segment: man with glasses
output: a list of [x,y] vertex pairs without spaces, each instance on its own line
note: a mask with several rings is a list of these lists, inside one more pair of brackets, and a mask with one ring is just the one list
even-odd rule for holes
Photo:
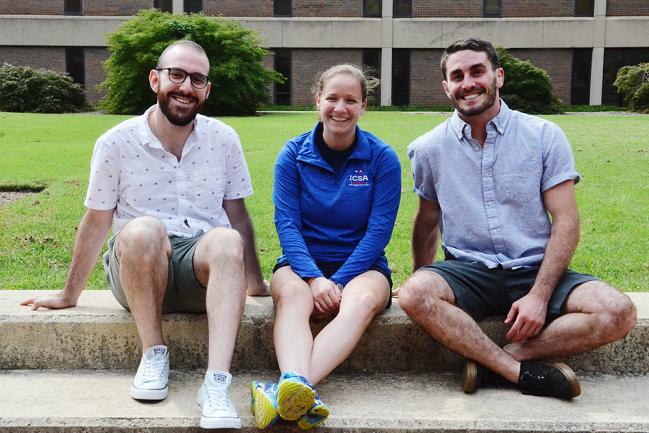
[[204,428],[241,428],[241,422],[229,396],[230,364],[246,295],[267,295],[256,254],[252,224],[243,199],[252,194],[251,181],[238,136],[233,129],[221,122],[198,114],[210,93],[209,61],[202,47],[190,41],[177,41],[166,48],[160,57],[156,68],[149,72],[149,84],[157,96],[157,103],[140,116],[121,123],[97,139],[92,158],[89,184],[85,203],[87,210],[79,225],[70,269],[64,289],[56,297],[27,299],[22,303],[33,307],[61,308],[74,307],[97,260],[111,223],[115,233],[104,256],[105,271],[112,291],[120,304],[131,311],[142,343],[143,355],[129,394],[137,400],[163,400],[168,393],[169,353],[161,330],[161,314],[173,312],[207,312],[209,336],[208,370],[198,394],[198,405],[201,411],[200,425]]

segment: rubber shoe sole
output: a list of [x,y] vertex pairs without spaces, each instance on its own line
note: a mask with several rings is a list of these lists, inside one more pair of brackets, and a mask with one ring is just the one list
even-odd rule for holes
[[130,392],[130,396],[134,399],[139,400],[158,401],[166,399],[168,395],[168,387],[161,389],[152,389],[136,388],[131,384]]
[[303,416],[298,419],[297,422],[298,427],[303,430],[309,430],[319,426],[324,423],[330,414],[330,412],[326,405],[320,404],[311,409]]
[[206,429],[241,429],[242,424],[240,418],[215,418],[205,417],[201,416],[199,424],[201,428]]
[[572,396],[568,398],[575,398],[581,394],[581,388],[578,380],[573,370],[565,363],[560,362],[558,363],[549,364],[551,365],[559,370],[565,377],[569,384],[572,391]]
[[478,367],[476,363],[467,359],[463,371],[463,389],[464,393],[469,394],[473,394],[477,390],[479,386],[478,379]]
[[300,382],[288,380],[284,380],[279,385],[277,399],[277,409],[281,418],[287,421],[296,421],[302,416],[314,405],[316,394],[315,390],[308,385]]
[[278,416],[278,412],[274,405],[272,400],[268,398],[267,394],[253,382],[251,385],[251,390],[252,402],[251,411],[255,421],[255,426],[259,429],[264,429],[274,424]]

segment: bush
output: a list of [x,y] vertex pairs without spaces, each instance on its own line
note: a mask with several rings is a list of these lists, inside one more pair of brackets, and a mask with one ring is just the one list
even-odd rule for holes
[[154,10],[146,10],[139,13],[111,34],[108,39],[109,58],[106,63],[108,77],[100,86],[108,92],[99,106],[107,112],[117,114],[139,114],[155,103],[156,97],[149,87],[148,79],[149,71],[154,68],[161,53],[171,43],[180,39],[192,40],[204,48],[210,61],[210,80],[212,84],[212,91],[203,111],[207,115],[221,114],[252,115],[261,103],[268,101],[270,84],[274,81],[281,82],[284,78],[275,71],[267,69],[260,63],[268,51],[260,47],[256,34],[242,27],[239,23],[201,15],[174,15]]
[[625,102],[632,110],[636,111],[645,112],[649,111],[649,63],[643,63],[633,66],[623,66],[618,72],[614,84],[618,92],[623,98]]
[[500,97],[512,108],[531,114],[556,114],[562,112],[560,103],[552,93],[552,84],[549,75],[542,69],[535,66],[528,61],[515,58],[504,49],[497,48],[500,63],[505,72],[505,84],[500,90]]
[[50,113],[77,112],[87,109],[84,92],[80,85],[76,84],[68,75],[45,69],[36,69],[29,67],[12,65],[5,63],[0,68],[0,111],[19,112]]

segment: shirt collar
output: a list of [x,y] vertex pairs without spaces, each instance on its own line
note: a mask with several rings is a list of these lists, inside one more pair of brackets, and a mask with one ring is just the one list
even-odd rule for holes
[[[308,135],[301,146],[298,156],[299,160],[311,163],[328,168],[328,164],[324,160],[317,149],[316,140],[316,135],[322,126],[323,125],[319,122]],[[358,126],[356,126],[356,146],[349,159],[371,160],[371,146],[366,136]]]
[[[149,125],[149,116],[151,113],[157,106],[157,104],[148,108],[141,117],[141,121],[137,123],[137,124],[133,131],[140,145],[148,145],[153,148],[163,149],[162,145],[158,138],[153,133]],[[204,116],[198,114],[194,120],[194,130],[191,132],[202,135],[205,131],[206,125]],[[191,133],[188,138],[187,143],[191,142]]]
[[[511,110],[504,101],[500,98],[500,112],[488,122],[493,125],[495,129],[500,135],[504,135],[507,126],[511,115]],[[457,110],[455,110],[450,120],[451,126],[459,141],[463,138],[469,125],[461,119]]]

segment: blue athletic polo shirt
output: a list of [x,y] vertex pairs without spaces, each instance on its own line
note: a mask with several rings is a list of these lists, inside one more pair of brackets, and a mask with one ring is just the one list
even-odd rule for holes
[[279,260],[287,259],[294,272],[302,278],[324,276],[315,262],[345,262],[330,279],[343,285],[373,266],[390,273],[384,251],[390,239],[399,206],[401,190],[401,169],[397,155],[391,147],[372,134],[356,127],[356,147],[337,173],[323,158],[316,147],[316,137],[321,126],[317,124],[314,129],[289,141],[279,153],[275,166],[273,200],[275,207],[275,224],[284,255]]

